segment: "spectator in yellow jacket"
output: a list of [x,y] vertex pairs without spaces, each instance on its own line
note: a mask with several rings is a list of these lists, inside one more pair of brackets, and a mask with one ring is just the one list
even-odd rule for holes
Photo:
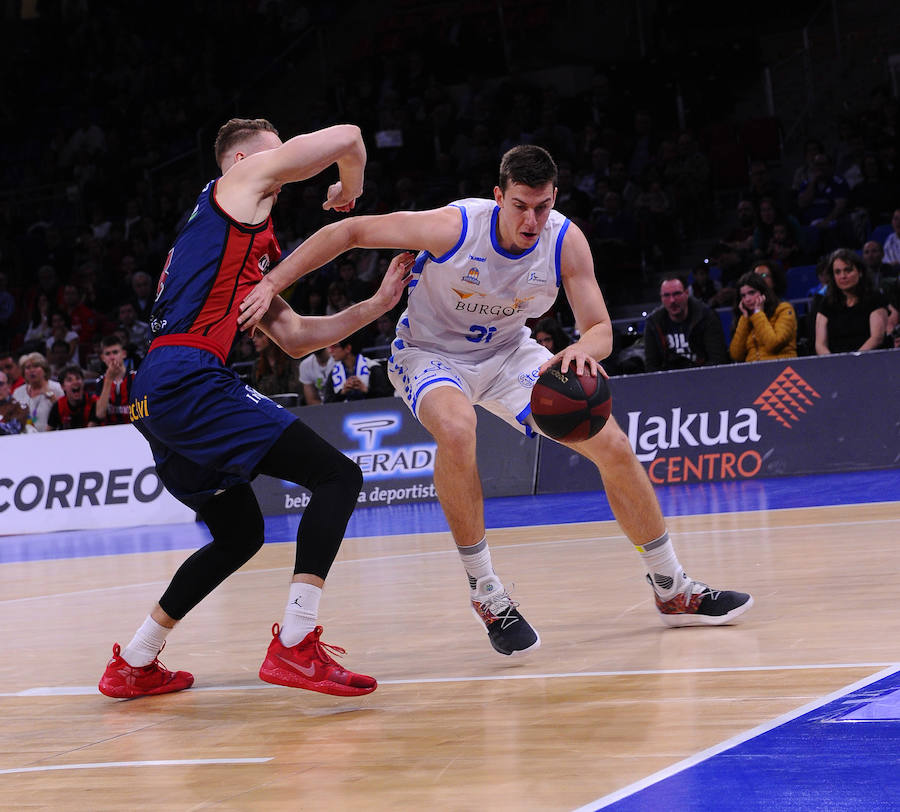
[[797,319],[794,309],[790,303],[778,300],[770,287],[760,275],[751,272],[743,275],[738,281],[738,302],[734,316],[739,317],[729,348],[730,356],[735,362],[768,360],[797,357]]

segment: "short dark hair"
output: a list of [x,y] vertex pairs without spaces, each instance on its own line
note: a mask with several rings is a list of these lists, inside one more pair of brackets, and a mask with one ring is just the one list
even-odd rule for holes
[[61,384],[67,376],[72,375],[79,378],[84,379],[84,373],[81,367],[75,364],[68,364],[62,368],[58,374],[58,380]]
[[278,132],[268,120],[260,118],[252,119],[232,118],[220,127],[215,140],[214,149],[216,163],[222,168],[222,160],[225,154],[237,143],[259,132],[272,132],[278,136]]
[[115,334],[111,334],[102,338],[101,343],[101,348],[104,349],[113,346],[118,345],[124,348],[125,345],[120,337]]
[[660,288],[663,283],[670,281],[679,281],[686,292],[689,286],[685,274],[674,272],[668,272],[663,275],[660,280]]
[[501,159],[499,174],[499,187],[504,192],[510,183],[518,183],[535,189],[551,182],[554,188],[557,184],[558,172],[557,166],[548,151],[537,145],[519,145],[508,150]]

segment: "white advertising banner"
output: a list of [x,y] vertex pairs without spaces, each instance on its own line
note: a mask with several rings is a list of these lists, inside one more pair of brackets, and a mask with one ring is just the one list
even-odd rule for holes
[[189,522],[194,521],[194,511],[180,503],[166,491],[157,476],[149,446],[144,438],[131,425],[121,425],[0,437],[0,535]]

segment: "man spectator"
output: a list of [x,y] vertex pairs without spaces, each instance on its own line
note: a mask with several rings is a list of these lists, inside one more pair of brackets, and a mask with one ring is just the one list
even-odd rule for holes
[[20,367],[14,355],[8,350],[4,350],[0,352],[0,369],[6,374],[10,389],[10,394],[25,383]]
[[133,348],[136,355],[142,359],[148,351],[151,339],[151,331],[148,323],[138,320],[135,306],[130,301],[120,304],[118,311],[119,328],[124,331],[128,342]]
[[135,271],[131,278],[132,297],[130,301],[134,307],[137,321],[149,323],[150,317],[155,299],[152,277],[146,271]]
[[0,343],[5,343],[10,340],[12,334],[13,322],[16,310],[16,300],[12,293],[8,292],[8,276],[4,273],[0,271]]
[[348,401],[391,395],[393,389],[381,363],[367,358],[359,354],[356,334],[326,348],[335,362],[325,384],[325,402]]
[[729,357],[722,325],[716,312],[698,300],[688,295],[684,279],[675,275],[668,275],[663,278],[660,289],[661,306],[653,311],[647,320],[644,330],[645,354],[645,367],[648,372],[728,363]]
[[797,194],[797,204],[802,225],[815,227],[818,231],[819,238],[816,245],[812,245],[814,253],[835,248],[848,230],[847,214],[850,191],[849,186],[843,178],[835,174],[831,158],[825,153],[820,153],[814,160],[812,177],[802,184]]
[[900,209],[896,209],[893,213],[891,223],[893,231],[887,238],[884,244],[884,261],[896,267],[900,270],[900,242]]
[[135,373],[126,369],[127,353],[119,337],[114,335],[105,337],[101,343],[101,359],[106,366],[106,371],[103,377],[101,389],[95,408],[97,420],[100,425],[130,423],[130,395]]
[[60,372],[59,379],[65,396],[58,399],[52,406],[48,419],[49,430],[63,430],[90,427],[98,425],[95,412],[96,395],[87,393],[84,386],[84,375],[82,369],[76,365],[68,365]]
[[899,268],[884,262],[884,251],[880,243],[874,240],[870,240],[863,245],[862,254],[863,262],[875,289],[882,289],[886,277],[896,277]]
[[311,353],[302,359],[299,365],[299,378],[305,404],[309,406],[323,404],[325,400],[325,393],[326,383],[329,378],[331,370],[335,362],[326,347]]
[[103,318],[99,313],[84,303],[84,297],[82,291],[74,284],[68,283],[64,285],[62,293],[63,309],[68,318],[71,328],[78,336],[77,340],[79,352],[85,355],[89,354],[93,342],[96,336],[101,334]]
[[0,437],[8,435],[23,433],[27,424],[28,414],[27,409],[12,398],[8,377],[5,371],[0,370]]

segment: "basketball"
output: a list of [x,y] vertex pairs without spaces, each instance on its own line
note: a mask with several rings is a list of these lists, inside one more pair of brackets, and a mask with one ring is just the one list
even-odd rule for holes
[[592,437],[604,427],[611,413],[611,396],[607,379],[601,375],[594,376],[587,372],[580,376],[576,374],[574,362],[564,375],[558,363],[540,376],[531,392],[531,410],[539,430],[553,439],[564,442],[580,442]]

